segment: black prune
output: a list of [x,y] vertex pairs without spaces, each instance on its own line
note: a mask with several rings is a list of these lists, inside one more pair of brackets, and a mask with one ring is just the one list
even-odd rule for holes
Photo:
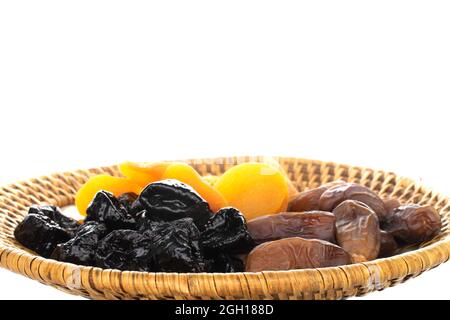
[[51,205],[32,205],[29,209],[29,214],[40,214],[48,217],[52,220],[56,222],[59,226],[66,230],[72,238],[74,236],[81,224],[76,221],[76,220],[71,218],[64,215],[58,207]]
[[185,218],[192,218],[199,229],[203,229],[204,225],[213,214],[207,202],[191,187],[177,180],[169,179],[149,184],[141,193],[138,200],[141,205],[147,212],[147,218],[154,220],[169,221]]
[[137,200],[138,196],[138,195],[132,192],[128,192],[123,194],[118,197],[117,198],[118,202],[128,211],[126,212],[130,212],[131,207],[132,207],[134,202]]
[[117,198],[118,200],[132,217],[136,220],[138,227],[142,225],[145,221],[146,213],[146,211],[140,203],[138,199],[139,196],[136,194],[131,192],[129,193],[125,193],[120,196]]
[[248,231],[245,218],[240,211],[231,207],[220,209],[214,216],[213,215],[205,225],[205,229],[200,236],[200,242],[202,247],[207,252],[223,252],[235,254],[244,253],[248,253],[253,248],[255,244]]
[[409,205],[399,207],[390,213],[388,215],[383,223],[382,228],[391,234],[398,241],[404,244],[414,244],[429,240],[434,236],[439,233],[442,225],[442,222],[439,214],[435,208],[431,206]]
[[139,199],[136,199],[131,205],[129,209],[129,213],[133,216],[134,216],[139,213],[146,209],[144,209],[144,208],[139,201]]
[[70,234],[57,223],[45,215],[31,213],[26,216],[23,221],[19,223],[14,232],[14,235],[17,241],[27,248],[32,250],[44,257],[49,257],[56,246],[60,243],[64,243],[70,239]]
[[227,273],[242,272],[245,270],[243,261],[239,258],[228,254],[220,253],[215,256],[208,259],[207,266],[207,272]]
[[57,245],[50,258],[60,261],[83,265],[95,265],[95,259],[97,247],[100,240],[107,234],[108,230],[105,224],[102,224],[94,221],[90,221],[83,224],[79,229],[75,237],[64,243]]
[[106,191],[98,191],[93,200],[87,209],[87,216],[85,220],[87,222],[91,221],[95,221],[100,223],[104,223],[110,230],[123,229],[136,229],[136,220],[129,214],[124,206],[110,193]]
[[133,230],[114,230],[98,243],[95,260],[97,267],[113,269],[137,271],[152,271],[152,257],[150,253],[151,252],[152,244],[150,238],[143,235],[143,234]]
[[169,272],[205,272],[205,260],[198,241],[199,237],[199,231],[192,218],[185,218],[169,222],[159,222],[152,224],[150,229],[144,232],[145,236],[149,237],[152,244],[151,254],[154,265],[154,271]]

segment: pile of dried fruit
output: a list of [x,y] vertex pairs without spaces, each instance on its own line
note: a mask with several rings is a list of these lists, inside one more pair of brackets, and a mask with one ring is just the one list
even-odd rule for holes
[[288,212],[270,216],[260,217],[248,223],[249,232],[256,243],[262,243],[248,255],[246,271],[302,269],[314,267],[327,267],[366,261],[393,255],[403,246],[417,244],[430,239],[440,232],[441,220],[437,211],[432,206],[407,205],[403,206],[395,199],[382,200],[377,194],[367,187],[358,184],[341,181],[335,181],[298,194],[289,204]]
[[274,165],[262,163],[247,163],[233,167],[220,177],[202,177],[189,165],[182,163],[161,163],[151,164],[126,162],[120,166],[124,178],[101,175],[91,178],[76,194],[76,206],[85,219],[79,222],[66,216],[55,206],[32,206],[23,221],[15,228],[14,236],[21,244],[45,257],[76,264],[123,270],[163,272],[230,272],[297,269],[335,266],[370,260],[395,254],[399,247],[429,240],[439,232],[441,227],[440,216],[433,207],[412,205],[401,206],[395,199],[383,200],[369,188],[357,184],[336,181],[311,190],[295,193],[285,174]]

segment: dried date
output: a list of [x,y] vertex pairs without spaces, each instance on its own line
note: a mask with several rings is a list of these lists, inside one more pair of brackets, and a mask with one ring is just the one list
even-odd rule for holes
[[399,248],[397,243],[394,237],[389,233],[383,230],[380,230],[380,251],[378,257],[381,258],[387,257],[393,255],[398,249]]
[[298,194],[294,199],[290,201],[287,211],[290,212],[303,212],[310,211],[319,210],[319,200],[322,194],[330,188],[337,185],[345,184],[345,182],[341,180],[337,180],[323,185],[317,188],[312,189],[304,191]]
[[377,216],[373,210],[365,204],[361,202],[352,200],[346,200],[337,206],[333,211],[336,218],[336,233],[337,243],[352,256],[354,262],[359,262],[372,260],[378,257],[380,246],[380,234],[379,221]]
[[258,246],[251,251],[247,258],[246,269],[247,272],[256,272],[272,270],[284,270],[299,269],[329,267],[343,265],[351,263],[351,257],[345,250],[338,246],[325,241],[312,239],[305,239],[298,237],[293,237],[264,243]]
[[335,243],[335,224],[336,218],[332,213],[320,211],[310,211],[308,212],[289,212],[259,217],[248,222],[247,226],[250,234],[257,245],[265,242],[292,237],[301,237],[307,239],[318,239]]
[[387,215],[391,213],[397,209],[397,208],[401,206],[401,204],[398,199],[392,198],[388,198],[383,200]]
[[374,192],[370,189],[361,185],[353,183],[347,183],[339,185],[333,186],[322,194],[319,201],[319,209],[325,211],[332,211],[341,203],[347,200],[353,200],[362,202],[371,208],[377,215],[380,221],[382,221],[386,215],[386,211],[383,200]]
[[388,215],[382,226],[384,230],[390,233],[397,240],[405,244],[414,244],[429,240],[434,236],[439,233],[442,226],[442,224],[440,216],[436,209],[431,206],[407,205],[398,208]]

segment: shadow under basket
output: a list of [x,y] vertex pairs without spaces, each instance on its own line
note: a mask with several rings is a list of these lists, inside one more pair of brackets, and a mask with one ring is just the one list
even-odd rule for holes
[[[284,271],[271,271],[256,273],[233,273],[229,274],[211,273],[188,274],[184,273],[155,273],[108,270],[74,265],[40,257],[22,247],[13,237],[14,229],[27,213],[28,207],[33,204],[47,203],[63,207],[73,204],[76,192],[89,177],[100,174],[120,175],[117,166],[106,167],[55,174],[9,185],[0,188],[0,266],[69,293],[95,299],[339,299],[367,294],[372,291],[384,289],[405,281],[441,264],[449,259],[450,245],[449,223],[450,203],[449,198],[416,182],[389,172],[313,160],[280,157],[276,158],[299,190],[313,188],[327,182],[339,179],[351,182],[356,182],[371,188],[383,197],[394,197],[405,203],[430,204],[439,211],[443,224],[441,233],[431,241],[422,244],[415,250],[388,258],[344,266],[328,268]],[[264,157],[231,157],[223,158],[186,160],[203,175],[219,175],[236,164],[251,161],[264,161]]]

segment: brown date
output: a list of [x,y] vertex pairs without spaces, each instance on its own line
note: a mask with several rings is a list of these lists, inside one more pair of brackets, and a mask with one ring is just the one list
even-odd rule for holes
[[301,237],[307,239],[318,239],[331,242],[335,242],[335,217],[332,213],[320,211],[310,211],[308,212],[286,212],[273,215],[262,216],[252,220],[247,223],[248,230],[255,243],[259,244],[270,241],[277,240],[284,238],[295,237]]
[[389,214],[393,212],[396,209],[401,206],[401,204],[397,199],[393,198],[389,198],[382,200],[384,201],[384,205],[386,210],[386,213]]
[[247,258],[246,269],[247,272],[256,272],[272,270],[281,270],[300,269],[328,267],[343,265],[351,263],[351,257],[347,252],[338,246],[325,241],[312,239],[309,240],[298,237],[293,237],[264,243],[258,246],[251,251]]
[[337,206],[333,212],[336,217],[336,233],[337,243],[352,256],[354,262],[360,262],[372,260],[378,257],[380,246],[380,231],[378,218],[374,211],[368,206],[362,202],[351,200],[346,200]]
[[341,180],[330,182],[320,186],[320,187],[304,191],[298,194],[294,199],[290,201],[287,211],[292,212],[304,212],[308,211],[319,210],[319,200],[321,196],[325,191],[334,186],[342,184],[345,184],[345,182]]
[[364,186],[354,183],[347,183],[332,187],[323,193],[319,200],[319,209],[325,211],[332,211],[341,203],[347,200],[354,200],[362,202],[371,208],[377,215],[380,221],[382,221],[386,215],[386,211],[383,200],[372,190]]
[[405,244],[416,244],[430,239],[434,236],[439,233],[442,225],[441,219],[439,214],[435,208],[431,206],[407,205],[398,208],[388,215],[382,226],[384,230],[390,233],[398,241]]
[[392,255],[397,251],[398,247],[398,245],[396,241],[393,236],[389,233],[383,230],[380,230],[380,251],[378,257],[381,258],[387,257]]

